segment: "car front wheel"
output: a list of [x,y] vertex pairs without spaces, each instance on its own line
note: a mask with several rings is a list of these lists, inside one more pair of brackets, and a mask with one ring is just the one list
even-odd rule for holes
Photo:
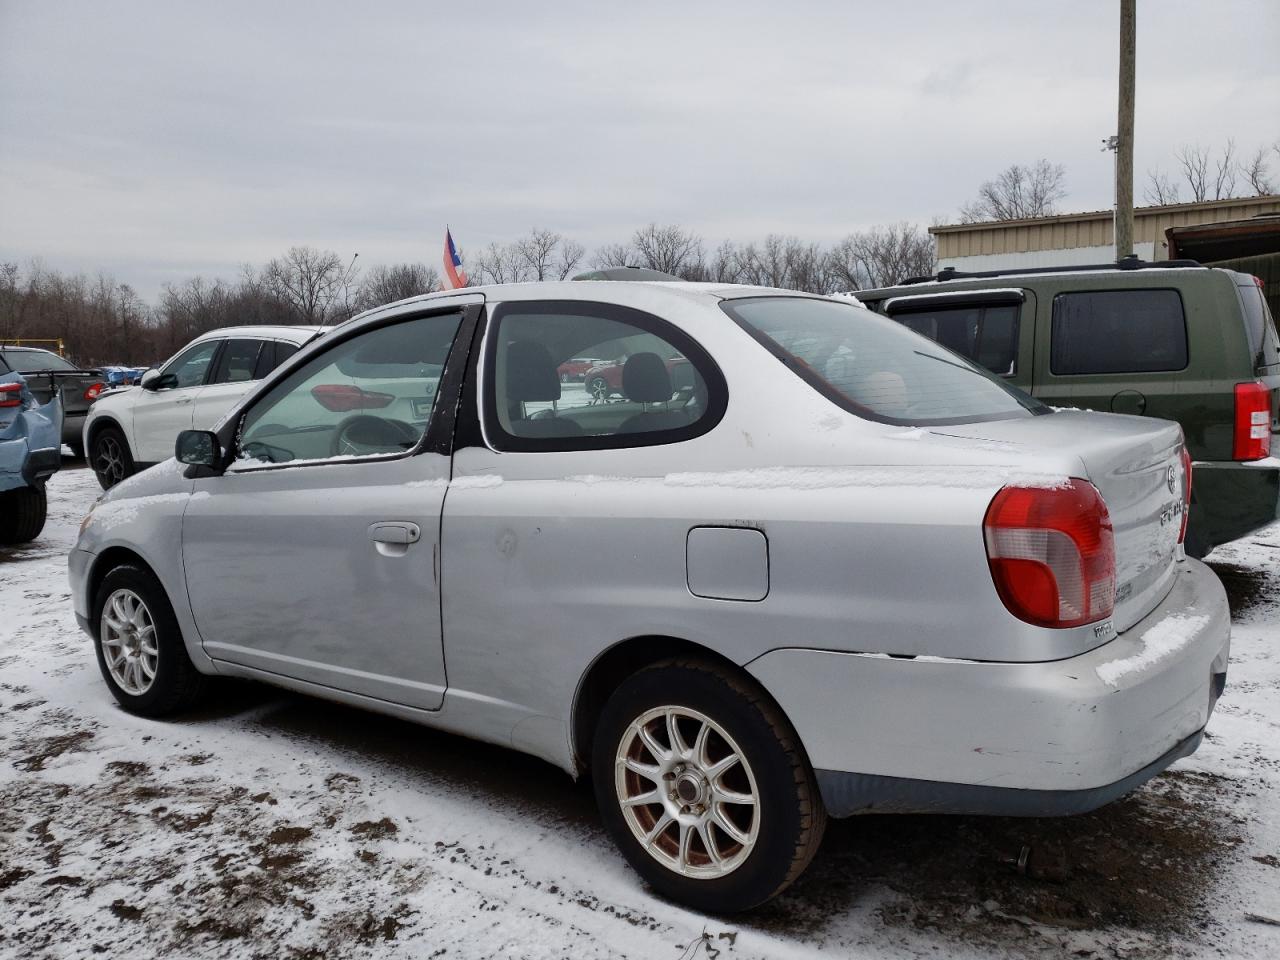
[[162,586],[151,572],[138,566],[122,565],[111,570],[99,586],[94,599],[95,649],[102,674],[115,699],[129,712],[154,717],[171,713],[198,702],[204,679],[193,665],[184,645],[179,625]]
[[658,893],[701,910],[724,913],[751,909],[779,893],[801,874],[819,848],[826,818],[814,777],[790,724],[762,692],[724,668],[696,661],[671,661],[639,671],[620,686],[605,706],[593,744],[594,785],[604,822],[629,862]]
[[92,442],[90,464],[103,490],[109,489],[135,472],[134,463],[124,436],[119,430],[113,427],[105,427],[97,433]]

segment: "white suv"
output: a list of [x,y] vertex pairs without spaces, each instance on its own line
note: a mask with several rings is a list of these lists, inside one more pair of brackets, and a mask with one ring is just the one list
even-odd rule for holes
[[255,383],[328,328],[313,326],[245,326],[219,329],[200,336],[158,369],[145,372],[138,387],[105,393],[91,407],[84,425],[83,440],[90,464],[105,490],[136,472],[173,456],[175,438],[184,429],[211,429]]

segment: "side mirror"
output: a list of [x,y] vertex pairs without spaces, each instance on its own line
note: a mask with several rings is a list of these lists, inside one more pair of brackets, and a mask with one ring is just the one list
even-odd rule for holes
[[175,457],[181,463],[197,467],[217,469],[220,464],[220,445],[217,437],[212,431],[184,430],[179,433],[175,445]]
[[156,382],[160,376],[159,369],[152,368],[145,371],[141,376],[138,382],[141,387],[145,389],[157,389]]

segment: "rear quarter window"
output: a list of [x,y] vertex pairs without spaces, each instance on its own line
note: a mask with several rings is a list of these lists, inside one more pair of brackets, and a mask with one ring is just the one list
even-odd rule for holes
[[1055,375],[1109,374],[1177,371],[1187,368],[1188,346],[1185,313],[1180,294],[1172,289],[1143,289],[1060,293],[1054,298],[1051,327],[1050,370]]
[[1268,328],[1270,328],[1272,340],[1276,337],[1274,322],[1263,296],[1261,288],[1250,279],[1250,282],[1237,284],[1237,292],[1242,305],[1251,353],[1255,356],[1263,354],[1263,363],[1276,362],[1274,357],[1266,357],[1264,351],[1267,341]]

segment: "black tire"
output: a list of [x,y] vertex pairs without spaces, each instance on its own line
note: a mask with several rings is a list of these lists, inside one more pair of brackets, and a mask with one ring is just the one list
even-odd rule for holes
[[109,489],[136,472],[134,461],[123,433],[117,427],[109,426],[96,431],[91,444],[89,465],[94,471],[100,485],[105,490]]
[[[149,717],[161,717],[198,704],[206,679],[194,667],[186,650],[179,625],[162,586],[150,571],[134,565],[122,565],[114,568],[104,577],[95,594],[92,613],[95,651],[100,669],[109,689],[123,708],[132,713]],[[109,669],[104,651],[104,614],[109,599],[121,590],[130,592],[142,601],[154,627],[155,647],[157,651],[154,675],[148,688],[137,694],[124,689]]]
[[[777,895],[802,874],[819,848],[827,818],[811,767],[791,725],[764,692],[748,680],[722,667],[701,661],[680,659],[660,663],[637,672],[619,686],[604,707],[592,744],[594,789],[604,823],[632,867],[660,894],[696,909],[714,913],[731,913],[751,909]],[[726,874],[707,879],[686,876],[649,853],[628,822],[616,785],[615,765],[624,737],[631,741],[630,725],[650,711],[667,706],[690,709],[712,720],[731,737],[754,776],[756,803],[751,809],[758,818],[754,847],[736,846],[741,861]],[[656,822],[667,808],[665,800],[646,805],[646,815]],[[658,845],[677,846],[678,822]],[[736,824],[745,833],[751,818]],[[730,840],[728,833],[716,832],[720,840]],[[691,847],[690,860],[698,856]]]
[[16,489],[0,494],[0,544],[14,544],[32,541],[40,534],[46,521],[47,501],[45,489],[41,486]]

